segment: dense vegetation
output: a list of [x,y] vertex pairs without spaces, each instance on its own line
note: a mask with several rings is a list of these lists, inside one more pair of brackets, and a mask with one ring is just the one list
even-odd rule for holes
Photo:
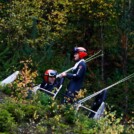
[[[72,51],[75,46],[82,46],[87,49],[89,56],[90,56],[102,49],[104,56],[96,59],[88,63],[87,66],[88,67],[85,81],[83,89],[84,95],[86,96],[102,89],[107,86],[112,84],[128,75],[133,73],[134,69],[134,22],[134,1],[130,0],[51,0],[1,0],[0,3],[0,70],[0,81],[18,69],[21,73],[15,82],[4,87],[0,87],[0,100],[3,100],[0,104],[0,132],[11,133],[30,133],[28,134],[39,133],[43,134],[46,133],[92,133],[133,133],[133,124],[132,126],[134,109],[133,100],[134,89],[133,78],[113,88],[108,90],[108,96],[106,101],[107,105],[107,112],[104,118],[100,120],[95,120],[89,119],[84,111],[80,111],[77,114],[72,105],[61,105],[59,100],[63,97],[60,93],[55,101],[46,95],[39,93],[37,95],[33,95],[31,99],[27,99],[27,91],[37,84],[41,83],[42,79],[42,75],[45,70],[51,68],[61,72],[69,68],[74,64],[72,60]],[[66,89],[66,80],[65,80],[62,92]]]

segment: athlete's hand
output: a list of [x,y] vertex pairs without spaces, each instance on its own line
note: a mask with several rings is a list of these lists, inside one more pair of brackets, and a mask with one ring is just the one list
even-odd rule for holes
[[66,77],[67,73],[63,72],[61,75],[61,77]]

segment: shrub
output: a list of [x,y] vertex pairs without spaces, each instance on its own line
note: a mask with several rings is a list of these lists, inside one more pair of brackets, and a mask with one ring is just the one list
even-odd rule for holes
[[20,122],[24,119],[25,115],[25,114],[21,107],[22,105],[14,99],[7,97],[6,97],[4,102],[3,105],[1,103],[0,107],[8,111],[12,116],[13,118],[14,116],[14,120],[17,122]]
[[12,91],[12,90],[10,86],[11,85],[7,85],[2,87],[2,92],[8,95],[11,95]]
[[7,132],[11,131],[16,128],[16,125],[14,119],[11,114],[11,112],[10,114],[7,110],[3,109],[0,108],[0,131],[3,132]]

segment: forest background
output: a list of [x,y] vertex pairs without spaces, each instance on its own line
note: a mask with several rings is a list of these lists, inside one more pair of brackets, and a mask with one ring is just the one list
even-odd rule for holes
[[[38,84],[42,82],[42,78],[44,71],[51,68],[56,70],[60,73],[74,65],[72,58],[72,51],[75,46],[81,46],[86,48],[90,56],[102,49],[104,56],[87,63],[87,71],[84,86],[86,90],[85,96],[89,95],[102,89],[133,73],[134,69],[134,5],[134,1],[130,0],[37,0],[0,0],[0,74],[0,80],[2,80],[17,70],[21,71],[21,75],[19,79],[15,84],[2,88],[3,92],[12,98],[13,104],[17,102],[22,105],[24,104],[22,94],[26,93],[27,87],[31,87],[32,84]],[[115,118],[121,118],[120,124],[127,124],[133,120],[134,107],[133,103],[134,85],[132,79],[108,90],[108,94],[106,102],[111,112],[116,111]],[[10,112],[11,105],[8,104],[10,108],[5,112],[4,104],[1,104],[0,108],[4,113],[9,114],[9,120],[10,124],[3,126],[3,122],[0,127],[1,131],[12,131],[8,126],[11,126],[12,122],[18,123],[22,127],[21,123],[26,121],[24,118],[32,118],[29,116],[20,112],[18,114]],[[53,120],[52,124],[47,122],[47,129],[43,130],[44,131],[56,131],[57,126],[53,127]],[[83,129],[75,129],[84,133],[86,131],[84,126]],[[63,126],[64,122],[60,127],[62,133],[62,126],[64,130],[67,126]],[[31,114],[34,121],[33,116],[38,110],[37,109]],[[66,89],[66,81],[64,84],[63,91]],[[123,133],[127,132],[129,130],[124,128]],[[13,132],[20,130],[14,130],[12,126],[12,130]],[[16,104],[14,109],[18,110]],[[5,120],[3,114],[1,119]],[[33,101],[29,104],[33,106]],[[42,131],[42,127],[37,131]],[[55,117],[56,114],[49,116]],[[76,118],[71,117],[72,121]],[[17,116],[23,116],[23,119]],[[70,131],[76,131],[70,128]],[[5,102],[6,106],[9,102]],[[31,128],[32,132],[35,128]],[[92,133],[98,130],[96,129]],[[90,123],[93,124],[92,120]],[[51,99],[52,103],[54,103]]]

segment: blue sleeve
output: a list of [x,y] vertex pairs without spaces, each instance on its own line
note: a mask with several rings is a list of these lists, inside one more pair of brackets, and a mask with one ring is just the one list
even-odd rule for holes
[[54,86],[54,87],[59,88],[61,84],[62,85],[64,81],[64,78],[57,78],[55,83]]
[[43,81],[40,86],[40,88],[44,88],[44,87],[46,83]]
[[83,64],[79,64],[77,68],[75,73],[67,73],[67,78],[72,79],[78,79],[84,75],[85,71],[85,66]]

